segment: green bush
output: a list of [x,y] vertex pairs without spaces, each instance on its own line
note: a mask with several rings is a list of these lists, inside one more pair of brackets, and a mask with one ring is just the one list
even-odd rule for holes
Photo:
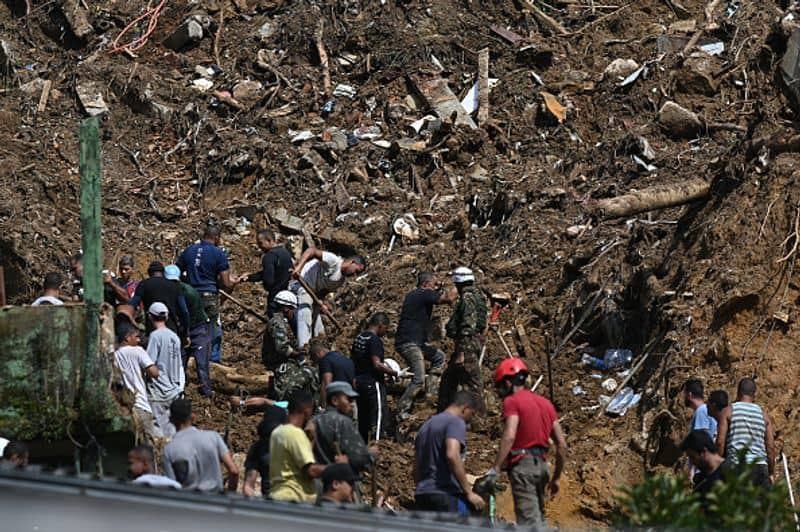
[[738,530],[788,531],[797,529],[785,482],[780,482],[768,490],[751,485],[749,469],[731,470],[725,481],[716,484],[705,499],[692,492],[687,479],[664,474],[654,475],[635,487],[622,489],[624,495],[618,498],[618,508],[615,517],[616,528],[651,527],[667,530]]

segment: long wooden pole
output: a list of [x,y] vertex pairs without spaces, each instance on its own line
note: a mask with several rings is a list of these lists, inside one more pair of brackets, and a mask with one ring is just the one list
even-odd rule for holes
[[261,321],[266,323],[270,320],[265,316],[235,297],[222,290],[219,290],[220,294],[225,298],[231,301]]
[[101,191],[102,163],[101,144],[99,132],[99,122],[95,116],[82,122],[79,129],[80,211],[81,239],[83,254],[83,281],[84,299],[86,306],[86,363],[96,359],[99,348],[99,318],[100,306],[103,302],[103,284],[102,273],[103,251],[101,229]]
[[344,330],[340,324],[330,312],[323,311],[324,304],[305,280],[303,280],[301,276],[296,279],[303,288],[310,296],[317,306],[318,305],[320,307],[320,311],[326,316],[328,317],[333,324],[339,331]]

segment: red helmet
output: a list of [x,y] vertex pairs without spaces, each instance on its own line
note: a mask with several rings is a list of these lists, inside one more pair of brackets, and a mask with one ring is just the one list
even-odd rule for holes
[[498,366],[495,371],[494,379],[496,384],[501,382],[504,378],[516,376],[520,373],[529,373],[527,366],[520,358],[513,357],[504,359]]

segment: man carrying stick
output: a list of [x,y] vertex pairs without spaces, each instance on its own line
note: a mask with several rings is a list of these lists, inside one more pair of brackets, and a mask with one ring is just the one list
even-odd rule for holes
[[[294,269],[293,275],[299,282],[293,284],[291,290],[296,293],[298,300],[298,307],[296,315],[297,327],[296,332],[297,346],[300,350],[313,338],[323,333],[324,329],[321,318],[320,313],[328,314],[330,311],[324,303],[317,304],[314,299],[314,295],[321,301],[327,295],[334,292],[345,284],[347,278],[360,274],[366,269],[366,261],[362,256],[354,255],[345,259],[337,255],[314,248],[307,248]],[[304,284],[312,291],[313,295],[302,285]]]

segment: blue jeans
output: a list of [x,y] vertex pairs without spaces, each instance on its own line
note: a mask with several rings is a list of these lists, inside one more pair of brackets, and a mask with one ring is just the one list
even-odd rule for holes
[[183,364],[186,369],[189,357],[194,357],[196,361],[196,367],[198,379],[200,383],[200,394],[207,397],[212,393],[210,378],[210,364],[212,340],[212,323],[208,322],[189,330],[190,346],[184,350],[183,357]]

